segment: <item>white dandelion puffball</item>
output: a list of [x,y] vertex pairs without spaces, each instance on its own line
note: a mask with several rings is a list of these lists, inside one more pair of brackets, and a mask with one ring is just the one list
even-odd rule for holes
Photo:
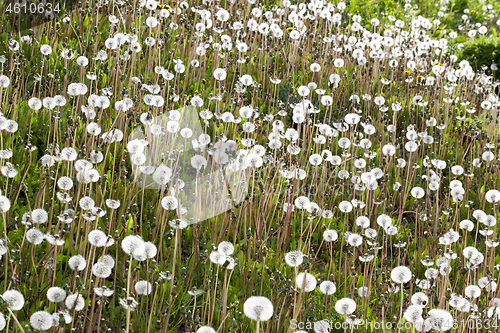
[[135,289],[137,294],[142,295],[148,295],[150,294],[152,290],[152,286],[150,282],[146,281],[138,281],[135,285]]
[[172,196],[167,196],[163,198],[161,202],[162,207],[166,210],[173,210],[177,209],[178,205],[178,199]]
[[26,233],[26,240],[31,243],[35,245],[41,244],[43,241],[45,237],[44,235],[39,229],[33,228],[34,229],[29,229]]
[[353,299],[349,298],[342,298],[336,302],[335,307],[336,312],[344,316],[353,313],[356,309],[356,303]]
[[45,311],[38,311],[34,313],[33,313],[30,318],[30,324],[35,330],[39,330],[44,331],[49,330],[52,326],[53,320],[52,316],[49,312]]
[[396,283],[401,284],[406,283],[411,280],[412,275],[411,271],[408,267],[404,266],[397,266],[392,270],[391,275],[391,279]]
[[292,251],[285,254],[285,261],[289,266],[294,267],[300,266],[302,264],[304,255],[301,251],[297,250],[298,251]]
[[485,195],[486,200],[491,203],[497,203],[500,199],[500,191],[493,189],[488,191],[487,191]]
[[333,282],[329,281],[324,281],[320,284],[319,288],[322,293],[326,295],[330,295],[334,294],[336,290],[336,286]]
[[227,258],[228,257],[224,254],[218,251],[212,251],[209,257],[210,261],[214,263],[215,264],[222,266],[226,262]]
[[129,235],[123,239],[121,244],[123,251],[129,255],[142,254],[145,250],[145,242],[139,236],[133,235]]
[[226,241],[222,241],[218,246],[218,252],[219,252],[227,256],[233,254],[234,250],[234,245],[231,243]]
[[225,79],[227,75],[226,70],[221,68],[218,68],[214,70],[213,75],[216,80],[221,81],[225,80]]
[[416,305],[410,305],[405,311],[403,316],[408,322],[415,323],[415,322],[423,320],[422,316],[423,310],[424,309],[420,306]]
[[317,321],[316,321],[313,326],[316,333],[326,333],[330,332],[331,326],[330,321],[326,319],[323,320]]
[[343,201],[339,203],[339,210],[344,213],[348,213],[352,211],[353,207],[351,203],[352,202],[347,201]]
[[361,235],[355,233],[351,233],[348,238],[347,241],[349,245],[356,247],[360,246],[362,244],[363,240],[362,236],[359,236]]
[[[147,258],[151,258],[150,259],[156,256],[157,252],[157,246],[150,242],[145,242],[145,256],[146,254]],[[114,260],[113,262],[113,267],[114,265]]]
[[84,297],[80,294],[76,293],[68,296],[67,297],[65,301],[65,304],[68,309],[73,309],[76,311],[81,311],[85,306],[85,301]]
[[330,230],[325,230],[323,234],[323,238],[325,242],[332,242],[337,240],[338,238],[338,233],[334,230],[332,230],[328,229]]
[[96,277],[103,278],[107,278],[111,273],[111,268],[107,266],[104,262],[96,262],[92,267],[92,272]]
[[7,212],[10,209],[11,205],[10,200],[6,197],[2,195],[0,195],[0,212],[3,213]]
[[418,293],[414,293],[411,298],[411,303],[412,305],[416,305],[422,307],[426,306],[429,300],[427,295],[425,293],[421,292],[416,292]]
[[302,288],[305,292],[309,292],[312,291],[316,288],[317,282],[316,278],[311,274],[309,273],[301,273],[297,275],[296,280],[296,287],[302,290]]
[[465,288],[465,295],[470,298],[477,298],[479,297],[481,293],[481,289],[476,285],[470,285]]
[[90,244],[97,247],[101,247],[105,246],[107,241],[107,237],[105,233],[103,231],[99,230],[94,230],[88,233],[88,240]]
[[34,209],[31,214],[32,219],[34,223],[43,223],[47,222],[48,218],[48,213],[43,209]]
[[50,55],[48,54],[52,53],[52,48],[51,46],[47,44],[42,44],[40,48],[40,52],[44,55]]
[[68,263],[71,269],[73,270],[82,271],[86,266],[86,261],[84,257],[80,255],[75,255],[68,260]]
[[200,326],[196,332],[197,333],[216,333],[215,329],[211,328],[213,327],[207,326],[202,326],[201,328]]
[[454,322],[454,319],[450,312],[440,309],[433,309],[428,312],[429,317],[428,318],[432,325],[432,328],[439,331],[446,331],[450,330],[453,326]]
[[243,308],[245,315],[252,320],[259,321],[265,321],[269,320],[272,316],[274,312],[273,304],[271,302],[268,298],[261,296],[252,296],[245,301]]
[[421,187],[417,187],[419,186],[412,188],[411,193],[411,194],[413,197],[418,199],[422,198],[425,194],[425,190]]
[[107,266],[107,267],[111,269],[114,268],[115,264],[115,261],[113,257],[109,255],[105,255],[101,257],[96,261],[99,262],[100,262]]
[[67,294],[66,294],[65,290],[59,287],[52,287],[48,289],[47,293],[47,297],[50,302],[58,303],[64,301],[64,298],[65,300]]
[[11,310],[13,311],[17,311],[21,309],[24,305],[25,301],[23,294],[16,290],[8,290],[0,297],[7,303],[7,307]]

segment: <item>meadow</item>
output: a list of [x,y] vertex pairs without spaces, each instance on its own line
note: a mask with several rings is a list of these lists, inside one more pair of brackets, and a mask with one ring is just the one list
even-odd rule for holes
[[24,0],[27,7],[15,13],[12,1],[0,2],[0,330],[19,332],[194,332],[198,333],[249,332],[498,332],[500,324],[500,259],[496,227],[500,210],[499,115],[500,17],[500,2],[480,0],[354,0],[350,1],[324,0],[205,0],[179,1],[129,0],[49,1],[59,12],[50,14],[46,6],[31,16],[24,10],[37,0]]

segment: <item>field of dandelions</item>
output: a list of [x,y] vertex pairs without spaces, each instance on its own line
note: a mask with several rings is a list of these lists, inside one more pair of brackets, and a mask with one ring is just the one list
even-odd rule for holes
[[[460,58],[464,42],[498,38],[500,3],[486,0],[363,0],[341,1],[195,0],[191,1],[117,0],[83,1],[29,30],[14,29],[4,1],[0,7],[0,171],[0,329],[15,332],[287,332],[498,332],[500,324],[500,255],[496,253],[500,193],[498,87],[495,79],[500,63],[479,67]],[[190,111],[194,118],[183,122]]]

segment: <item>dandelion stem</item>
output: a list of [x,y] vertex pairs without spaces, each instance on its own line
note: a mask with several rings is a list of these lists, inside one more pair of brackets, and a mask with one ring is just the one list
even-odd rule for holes
[[[127,298],[129,297],[130,293],[131,272],[132,270],[132,262],[133,258],[132,255],[130,256],[128,272],[127,285]],[[127,306],[126,315],[126,333],[128,333],[130,329],[130,318],[131,306],[129,305]]]
[[23,328],[19,322],[17,318],[10,308],[8,308],[8,310],[22,333],[26,333],[25,332]]

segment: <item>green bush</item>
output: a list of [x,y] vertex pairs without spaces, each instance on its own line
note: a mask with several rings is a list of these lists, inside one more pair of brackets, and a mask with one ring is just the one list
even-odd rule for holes
[[480,70],[484,65],[488,68],[484,71],[489,75],[494,75],[495,80],[500,79],[500,73],[498,69],[494,71],[490,68],[493,63],[500,67],[500,43],[498,38],[493,37],[482,38],[466,42],[461,51],[459,57],[459,61],[466,59],[475,70]]

